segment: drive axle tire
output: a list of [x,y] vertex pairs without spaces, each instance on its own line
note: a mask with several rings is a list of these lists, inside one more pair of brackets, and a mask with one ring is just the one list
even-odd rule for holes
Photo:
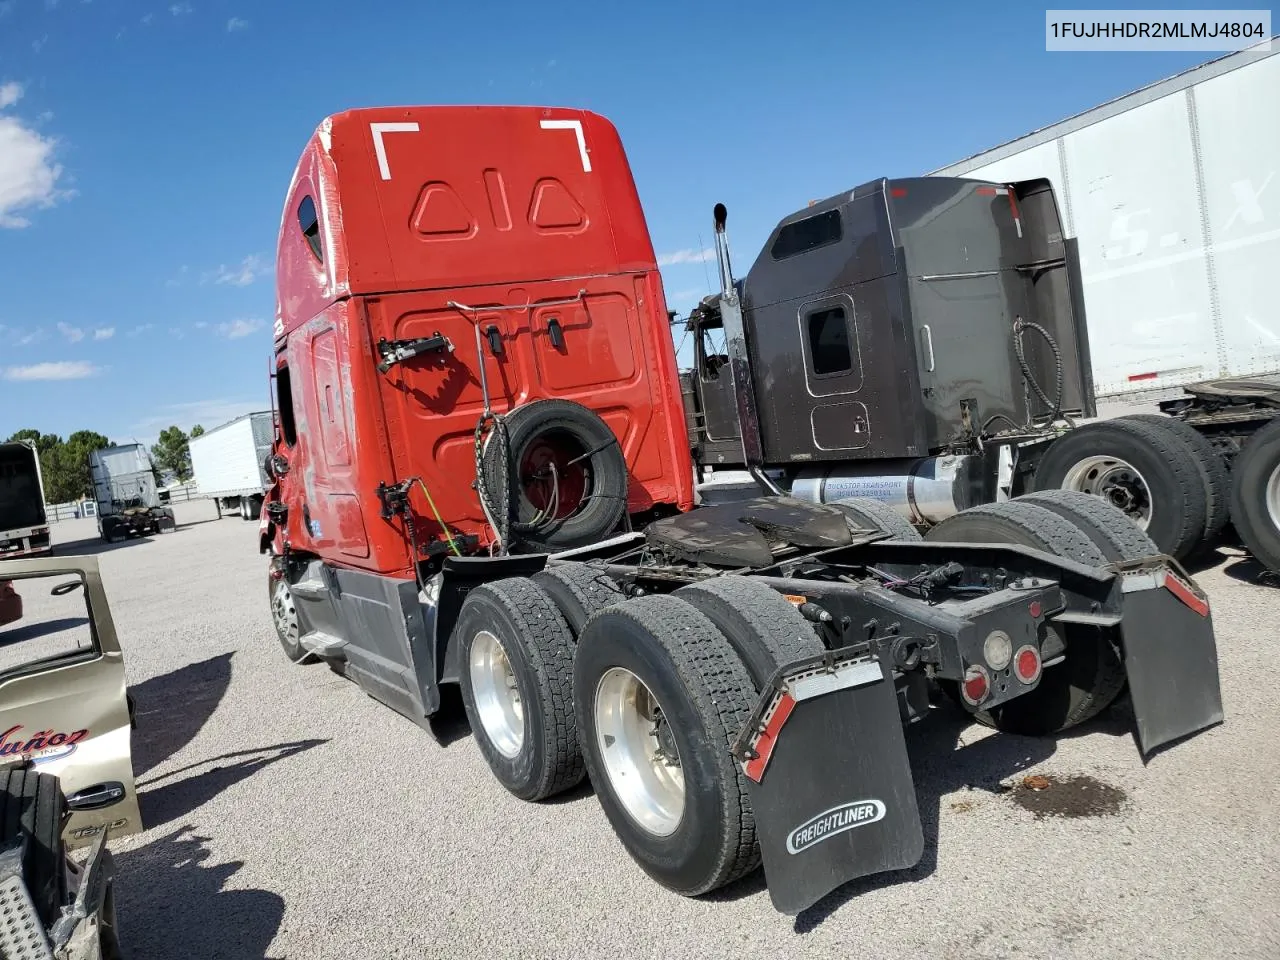
[[907,519],[882,502],[873,499],[853,497],[834,501],[828,504],[842,510],[857,526],[868,527],[890,533],[895,540],[912,541],[919,541],[923,539],[921,534]]
[[1156,414],[1133,414],[1119,419],[1148,424],[1156,428],[1165,430],[1179,437],[1192,452],[1206,490],[1207,502],[1207,514],[1205,540],[1211,541],[1217,538],[1230,520],[1230,477],[1224,460],[1206,437],[1185,421],[1174,417]]
[[495,777],[511,794],[528,801],[539,801],[581,784],[585,775],[573,702],[574,637],[567,621],[547,594],[528,578],[514,577],[487,583],[468,592],[453,633],[458,643],[460,685],[466,713],[479,748]]
[[1252,556],[1268,570],[1280,572],[1280,418],[1260,429],[1248,439],[1232,464],[1231,517],[1236,531]]
[[579,636],[588,619],[599,610],[624,599],[624,595],[615,582],[601,571],[585,563],[559,563],[549,566],[530,578],[545,591],[565,617],[575,637]]
[[[1073,624],[1057,624],[1065,645],[1064,662],[1045,668],[1035,689],[989,711],[974,710],[962,701],[954,681],[939,681],[950,697],[982,724],[1013,733],[1040,737],[1072,728],[1096,716],[1117,698],[1126,680],[1123,665],[1102,628]],[[939,542],[984,543],[1010,543],[1026,546],[1090,565],[1101,566],[1107,562],[1103,552],[1083,530],[1061,515],[1037,504],[1017,500],[975,507],[947,519],[931,529],[924,539]]]
[[612,606],[592,616],[582,634],[574,667],[577,713],[587,767],[602,808],[625,849],[648,875],[665,887],[686,896],[700,896],[740,878],[760,865],[760,855],[745,777],[729,749],[754,707],[751,676],[726,639],[703,614],[675,596],[653,595]]
[[1108,561],[1125,561],[1141,559],[1159,554],[1159,548],[1123,511],[1100,498],[1083,492],[1059,489],[1036,492],[1017,497],[1013,502],[1027,502],[1043,507],[1062,516],[1089,535]]
[[27,769],[0,773],[0,847],[6,847],[25,837],[24,879],[34,905],[46,928],[56,920],[67,897],[66,864],[61,837],[66,810],[64,797],[56,776]]
[[768,586],[743,576],[720,576],[678,589],[673,594],[705,614],[735,650],[750,675],[757,693],[763,690],[773,673],[786,662],[821,654],[825,649],[812,624],[789,602]]
[[505,416],[506,456],[493,431],[487,437],[482,456],[485,488],[492,493],[494,510],[501,510],[501,491],[508,488],[511,505],[510,539],[535,552],[554,552],[593,544],[613,533],[625,514],[629,489],[627,467],[616,435],[600,416],[581,404],[561,399],[537,400],[518,407]]
[[1203,544],[1208,530],[1209,498],[1194,449],[1175,433],[1130,419],[1094,422],[1071,430],[1050,445],[1036,468],[1032,483],[1035,490],[1073,489],[1101,497],[1124,510],[1164,553],[1183,560]]

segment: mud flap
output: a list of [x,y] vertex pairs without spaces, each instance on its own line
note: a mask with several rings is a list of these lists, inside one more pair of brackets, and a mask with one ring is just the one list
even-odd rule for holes
[[771,901],[780,912],[795,915],[848,881],[871,874],[914,867],[923,854],[923,836],[893,678],[877,658],[835,652],[783,666],[765,692],[733,751],[745,768]]
[[1123,575],[1124,604],[1120,630],[1123,656],[1136,722],[1136,738],[1144,756],[1162,746],[1221,722],[1224,716],[1215,639],[1207,597],[1190,580],[1163,566]]

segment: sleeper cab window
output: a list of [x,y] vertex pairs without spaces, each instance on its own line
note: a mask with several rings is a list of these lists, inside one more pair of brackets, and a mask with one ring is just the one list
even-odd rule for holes
[[771,257],[776,261],[786,259],[840,241],[842,236],[841,211],[837,208],[787,224],[780,228],[770,250]]
[[320,240],[318,215],[314,201],[311,196],[307,195],[301,201],[297,209],[298,223],[312,253],[319,262],[323,263],[323,256]]
[[823,376],[845,373],[852,369],[852,357],[848,326],[845,309],[840,305],[810,312],[805,319],[806,333],[813,374]]

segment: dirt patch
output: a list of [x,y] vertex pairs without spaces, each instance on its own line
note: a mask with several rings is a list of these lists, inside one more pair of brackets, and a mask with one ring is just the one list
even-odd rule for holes
[[1047,817],[1077,818],[1111,816],[1117,814],[1129,799],[1123,790],[1088,776],[1077,776],[1062,778],[1051,775],[1033,775],[1024,778],[1007,791],[1014,803],[1035,815],[1038,820]]

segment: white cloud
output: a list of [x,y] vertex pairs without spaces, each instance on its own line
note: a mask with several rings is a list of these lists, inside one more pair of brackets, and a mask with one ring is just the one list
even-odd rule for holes
[[181,328],[175,327],[170,327],[169,332],[174,338],[179,339],[183,339],[185,335]]
[[44,34],[41,38],[32,42],[31,47],[34,53],[39,53],[40,51],[47,42],[49,38],[48,34]]
[[208,323],[204,321],[198,321],[193,325],[197,329],[205,329],[208,327]]
[[249,23],[247,20],[233,16],[227,23],[226,28],[228,32],[233,32],[248,29]]
[[694,264],[716,260],[716,255],[714,249],[701,250],[683,249],[671,253],[659,255],[657,259],[658,267],[680,264]]
[[148,13],[142,17],[140,22],[144,25],[149,25],[154,18],[154,14]]
[[174,17],[190,14],[194,11],[191,4],[187,2],[180,2],[174,4],[169,7],[170,12]]
[[137,442],[144,442],[149,446],[157,439],[160,431],[171,425],[178,425],[185,430],[198,423],[209,429],[222,425],[248,413],[262,412],[265,408],[262,400],[251,400],[240,398],[219,398],[184,402],[161,407],[151,416],[134,424],[122,433],[134,437]]
[[259,319],[239,319],[231,322],[218,324],[215,329],[218,334],[228,339],[239,339],[253,334],[264,327],[264,322]]
[[271,274],[271,268],[262,258],[256,255],[251,255],[244,258],[238,265],[231,267],[220,265],[216,271],[207,272],[202,275],[201,283],[211,282],[240,287],[251,285],[255,280]]
[[78,342],[83,339],[85,335],[82,329],[59,322],[57,328],[69,342],[74,343]]
[[13,331],[14,335],[12,339],[14,344],[18,346],[27,346],[44,339],[45,333],[42,328],[37,328],[29,332],[25,332],[15,328]]
[[183,265],[180,269],[178,276],[167,280],[165,284],[168,287],[179,287],[185,280],[189,272],[189,266]]
[[12,381],[56,381],[82,379],[94,376],[102,369],[84,361],[58,361],[39,363],[27,366],[9,367],[5,369],[5,378]]
[[114,327],[108,327],[95,329],[93,335],[94,340],[98,340],[98,341],[110,339],[114,336],[116,331]]
[[129,337],[136,337],[152,329],[153,325],[149,323],[147,324],[140,324],[131,329],[126,335]]
[[[20,228],[28,226],[30,221],[17,212],[31,208],[47,208],[72,194],[58,189],[57,182],[62,173],[62,167],[54,161],[55,141],[38,133],[14,116],[0,114],[0,228]],[[22,87],[14,82],[0,87],[0,110],[18,102],[22,95]]]

